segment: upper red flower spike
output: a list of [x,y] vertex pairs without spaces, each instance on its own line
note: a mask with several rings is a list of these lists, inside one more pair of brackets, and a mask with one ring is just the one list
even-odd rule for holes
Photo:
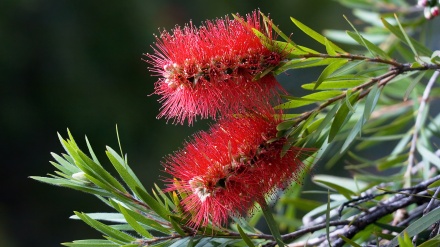
[[299,181],[299,172],[303,170],[304,166],[300,159],[303,150],[293,147],[281,158],[281,151],[286,139],[276,139],[276,127],[280,120],[278,115],[264,114],[263,113],[222,119],[207,132],[201,132],[194,137],[193,141],[187,143],[183,149],[166,159],[164,166],[166,171],[175,178],[169,182],[167,191],[175,191],[183,197],[182,203],[183,209],[191,218],[188,224],[196,227],[205,226],[210,223],[217,226],[222,225],[228,221],[229,216],[241,216],[253,209],[256,202],[263,202],[266,196],[271,195],[279,188],[285,188],[292,180]]
[[153,65],[151,71],[156,73],[160,78],[155,84],[155,94],[161,96],[160,101],[163,105],[158,116],[173,119],[175,123],[184,123],[186,119],[190,125],[198,117],[203,118],[214,118],[232,113],[239,113],[265,105],[269,105],[278,90],[284,91],[273,75],[269,74],[258,80],[252,81],[256,75],[271,67],[278,65],[283,55],[269,50],[263,45],[258,37],[252,32],[253,27],[272,39],[271,23],[267,24],[269,31],[263,30],[258,12],[254,11],[242,21],[228,18],[211,21],[206,21],[204,25],[198,28],[190,24],[182,28],[178,26],[171,33],[163,30],[155,45],[154,54],[145,54],[149,58],[148,62]]

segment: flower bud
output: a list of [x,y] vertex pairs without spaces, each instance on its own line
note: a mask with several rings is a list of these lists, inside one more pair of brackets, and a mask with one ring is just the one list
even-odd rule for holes
[[84,172],[80,171],[82,172],[79,172],[72,174],[72,178],[76,180],[78,180],[84,183],[91,183],[91,181],[86,177]]
[[424,14],[425,18],[429,20],[433,18],[433,16],[429,7],[425,7],[424,10]]
[[430,11],[432,16],[435,17],[439,15],[439,7],[437,6],[435,6],[431,8]]

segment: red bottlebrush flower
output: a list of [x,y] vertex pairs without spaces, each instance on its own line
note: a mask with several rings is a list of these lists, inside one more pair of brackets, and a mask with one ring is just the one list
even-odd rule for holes
[[261,26],[259,14],[255,11],[246,17],[246,25],[239,20],[226,18],[213,21],[206,21],[204,25],[198,28],[190,24],[182,28],[178,26],[170,33],[163,30],[155,45],[154,54],[145,54],[149,58],[148,62],[154,66],[150,70],[161,77],[155,84],[155,93],[161,97],[159,101],[163,104],[158,117],[173,118],[175,123],[183,123],[186,119],[190,125],[198,115],[202,119],[215,118],[219,115],[243,112],[247,110],[257,108],[261,105],[268,105],[278,90],[285,92],[271,73],[258,80],[252,81],[256,75],[271,67],[278,65],[283,55],[269,50],[263,45],[258,37],[252,32],[253,27],[272,39],[272,32],[269,24],[268,33]]
[[279,188],[285,188],[292,180],[299,181],[298,173],[305,168],[300,159],[303,150],[296,148],[292,148],[281,158],[281,151],[286,139],[276,139],[276,126],[280,121],[277,116],[266,114],[256,114],[234,118],[222,119],[207,132],[200,132],[181,150],[166,159],[164,166],[166,171],[173,176],[174,180],[169,180],[167,191],[175,191],[183,195],[182,205],[185,212],[190,216],[191,220],[188,224],[196,227],[205,226],[210,223],[217,226],[224,225],[228,220],[229,216],[239,216],[244,215],[254,208],[255,202],[264,202],[266,195],[271,195]]

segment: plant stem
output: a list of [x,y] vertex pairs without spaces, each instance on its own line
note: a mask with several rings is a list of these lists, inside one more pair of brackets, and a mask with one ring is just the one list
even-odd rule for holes
[[426,87],[421,100],[416,119],[413,132],[410,149],[409,151],[408,164],[406,172],[404,176],[405,180],[405,184],[406,186],[410,186],[411,176],[411,172],[414,162],[415,156],[415,152],[417,144],[418,134],[422,126],[423,118],[423,113],[425,109],[429,96],[429,95],[434,84],[440,74],[440,70],[436,70],[432,76],[431,77]]

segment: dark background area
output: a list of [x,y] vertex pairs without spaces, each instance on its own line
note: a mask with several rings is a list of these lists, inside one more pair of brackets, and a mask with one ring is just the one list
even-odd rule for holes
[[[104,155],[105,145],[118,149],[115,127],[117,123],[124,152],[128,153],[130,164],[148,189],[155,183],[161,184],[162,173],[160,163],[163,157],[178,149],[191,133],[208,127],[208,121],[201,121],[192,127],[168,124],[164,119],[156,119],[159,107],[156,96],[147,96],[153,92],[153,84],[156,79],[150,76],[146,63],[141,60],[143,53],[152,51],[150,46],[154,41],[153,33],[158,33],[158,28],[172,29],[176,24],[183,25],[191,20],[197,25],[207,19],[213,19],[233,13],[246,14],[257,8],[269,14],[285,33],[293,33],[292,37],[296,43],[318,48],[289,21],[290,15],[319,31],[325,28],[349,29],[342,16],[351,12],[334,1],[311,0],[307,1],[280,0],[276,1],[209,1],[193,0],[189,1],[153,0],[104,1],[52,0],[41,1],[29,0],[2,0],[0,4],[0,143],[1,147],[0,246],[16,247],[29,246],[59,246],[60,242],[89,238],[102,238],[100,234],[81,222],[68,219],[74,210],[84,212],[111,211],[92,196],[75,191],[51,186],[31,180],[27,176],[42,176],[55,170],[47,161],[52,160],[49,152],[62,153],[63,149],[58,141],[57,132],[65,137],[68,127],[79,145],[86,148],[83,136],[87,135],[104,166],[109,167]],[[281,78],[290,92],[301,82],[312,80],[319,75],[293,72]]]

